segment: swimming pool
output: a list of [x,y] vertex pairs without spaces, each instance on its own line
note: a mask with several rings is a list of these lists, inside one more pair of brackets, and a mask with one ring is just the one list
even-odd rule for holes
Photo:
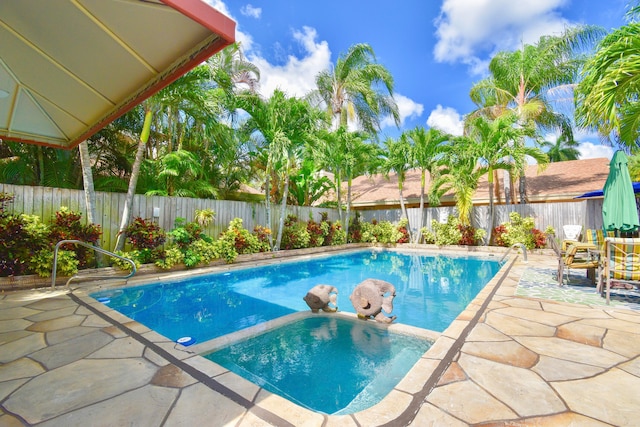
[[396,322],[431,330],[441,333],[459,315],[502,266],[496,259],[465,256],[446,256],[429,253],[368,249],[337,255],[316,257],[299,261],[286,262],[147,285],[100,291],[90,295],[116,310],[173,340],[188,336],[200,343],[295,312],[310,310],[303,299],[309,289],[318,284],[334,285],[339,291],[338,303],[340,311],[354,312],[348,297],[358,283],[367,278],[374,278],[391,282],[396,288],[393,314],[397,316]]
[[431,346],[433,342],[417,337],[393,332],[373,322],[366,322],[353,318],[348,319],[338,315],[315,315],[294,321],[254,337],[234,343],[203,356],[208,359],[263,387],[267,390],[282,396],[299,405],[318,412],[337,415],[354,413],[374,405],[387,395]]

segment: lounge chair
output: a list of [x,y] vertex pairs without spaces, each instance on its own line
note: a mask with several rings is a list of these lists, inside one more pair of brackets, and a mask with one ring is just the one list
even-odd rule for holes
[[[564,283],[564,271],[567,270],[567,282],[569,282],[570,277],[570,269],[584,269],[591,270],[595,273],[595,270],[598,269],[600,264],[598,259],[592,258],[591,256],[583,257],[575,257],[578,253],[578,246],[571,244],[567,247],[566,251],[562,251],[555,239],[551,234],[550,236],[547,236],[547,240],[558,258],[558,264],[557,275],[558,285],[562,286]],[[595,274],[590,274],[591,277],[595,277]]]
[[607,237],[605,240],[605,251],[603,255],[603,259],[604,269],[602,278],[599,282],[598,289],[601,293],[605,293],[606,299],[606,303],[610,304],[610,290],[614,282],[625,284],[630,284],[636,287],[640,287],[640,238],[615,238]]
[[603,254],[605,250],[605,237],[614,237],[614,232],[605,232],[601,229],[587,229],[584,234],[585,243],[589,243],[595,245]]

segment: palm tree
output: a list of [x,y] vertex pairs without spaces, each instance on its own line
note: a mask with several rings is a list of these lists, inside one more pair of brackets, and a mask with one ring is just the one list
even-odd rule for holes
[[322,71],[316,77],[317,90],[313,96],[321,99],[333,121],[334,130],[340,126],[347,127],[348,119],[355,120],[361,129],[373,135],[380,129],[380,118],[390,115],[399,125],[399,115],[397,106],[393,98],[393,79],[390,73],[383,65],[376,63],[374,52],[370,45],[362,43],[351,46],[346,54],[340,56],[332,70]]
[[[426,182],[426,173],[429,173],[431,186],[439,175],[440,162],[445,144],[452,137],[436,128],[430,128],[428,131],[419,126],[404,133],[403,137],[407,139],[412,148],[413,166],[421,171],[420,208],[420,218],[418,228],[419,231],[424,225],[424,201]],[[439,200],[429,200],[429,205],[434,206],[439,205]],[[415,237],[416,241],[421,237],[421,233],[416,233]]]
[[[499,52],[491,61],[489,66],[490,76],[474,85],[470,93],[471,99],[480,108],[471,115],[483,115],[494,119],[508,110],[515,112],[521,126],[525,127],[533,123],[539,132],[558,129],[572,139],[571,117],[554,109],[554,105],[563,100],[563,93],[570,92],[575,85],[580,68],[586,60],[584,47],[602,35],[599,28],[585,26],[568,29],[562,36],[542,36],[536,45],[524,45],[521,50],[513,52]],[[526,203],[526,186],[523,170],[516,166],[515,171],[520,175],[520,203]],[[517,144],[524,145],[523,140]]]
[[[403,189],[407,171],[412,168],[414,161],[412,155],[412,147],[407,137],[404,134],[397,140],[390,137],[385,140],[385,150],[384,154],[386,158],[382,166],[383,171],[387,178],[390,172],[395,172],[398,182],[398,187],[402,216],[408,220],[408,217],[403,195]],[[407,229],[411,238],[410,223]]]
[[515,113],[501,115],[493,121],[481,116],[477,116],[471,119],[467,126],[468,130],[468,135],[475,144],[470,148],[478,155],[479,172],[487,174],[489,190],[489,215],[490,219],[489,230],[489,245],[493,240],[492,233],[495,226],[494,199],[494,183],[496,174],[494,172],[500,169],[510,171],[515,165],[509,161],[505,161],[506,158],[521,159],[516,162],[523,162],[526,155],[535,159],[542,168],[547,164],[547,157],[539,148],[520,145],[514,143],[528,137],[533,136],[534,132],[532,127],[524,128],[517,126],[518,118]]
[[[612,137],[628,147],[637,148],[640,135],[640,111],[638,81],[640,74],[640,23],[632,21],[602,39],[594,56],[589,59],[582,72],[581,81],[576,92],[576,121],[579,126],[597,129],[604,140],[610,142]],[[636,5],[627,15],[630,20],[636,18],[640,10],[640,6]]]
[[556,142],[554,143],[550,141],[544,141],[540,144],[541,148],[546,148],[547,152],[546,153],[549,159],[549,162],[559,162],[571,160],[578,160],[580,155],[578,148],[580,144],[572,138],[571,135],[561,134],[556,137]]
[[270,185],[272,171],[277,171],[283,187],[281,201],[279,224],[276,243],[271,245],[274,250],[278,250],[280,246],[286,213],[286,204],[288,196],[289,179],[292,169],[296,163],[296,155],[315,127],[319,116],[307,102],[293,97],[289,99],[281,90],[276,90],[270,98],[266,100],[255,94],[247,91],[238,96],[238,105],[251,116],[245,125],[249,129],[258,132],[263,142],[262,146],[267,152],[266,179],[265,186],[267,225],[271,222],[270,201],[271,196]]

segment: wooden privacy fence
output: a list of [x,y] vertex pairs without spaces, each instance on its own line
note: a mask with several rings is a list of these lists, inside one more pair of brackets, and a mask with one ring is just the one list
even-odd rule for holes
[[[173,230],[177,217],[193,222],[196,209],[212,209],[216,214],[213,224],[204,230],[209,236],[216,237],[225,229],[233,218],[242,218],[245,229],[252,230],[257,225],[266,225],[265,203],[258,203],[190,198],[135,195],[132,208],[132,216],[155,220],[164,230]],[[563,239],[562,226],[568,224],[579,224],[586,228],[602,228],[602,199],[585,199],[577,202],[495,206],[496,214],[496,225],[509,220],[509,213],[515,211],[524,217],[534,216],[536,227],[543,231],[550,225],[555,229],[558,237]],[[17,214],[23,213],[38,216],[48,224],[62,205],[80,213],[87,218],[83,191],[45,187],[21,186],[0,183],[0,191],[14,196],[14,202],[6,207],[10,213]],[[103,229],[102,247],[109,249],[114,248],[126,196],[122,193],[96,192],[96,222]],[[326,212],[330,221],[338,220],[338,211],[334,209],[293,206],[287,206],[287,215],[295,215],[301,220],[307,220],[311,217],[316,221],[320,221],[321,213]],[[401,209],[359,210],[363,221],[373,220],[397,222],[401,217]],[[424,208],[424,225],[430,227],[431,220],[446,221],[448,215],[456,215],[455,207]],[[475,206],[472,212],[472,225],[477,228],[489,229],[488,206]],[[420,208],[407,209],[411,228],[419,229]],[[271,206],[273,230],[279,218],[280,205],[276,204]]]

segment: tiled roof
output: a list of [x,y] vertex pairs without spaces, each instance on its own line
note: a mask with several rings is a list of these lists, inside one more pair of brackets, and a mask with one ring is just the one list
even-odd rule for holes
[[[569,201],[584,193],[602,189],[609,172],[609,159],[605,158],[590,159],[549,163],[544,171],[538,172],[538,165],[529,165],[525,172],[527,187],[527,194],[529,202],[546,202]],[[399,195],[397,175],[391,173],[387,179],[381,174],[370,176],[362,176],[354,179],[352,185],[352,206],[357,207],[394,206],[399,204]],[[419,203],[420,191],[420,171],[412,170],[407,173],[403,188],[403,195],[407,203],[413,205]],[[474,197],[474,204],[489,204],[487,176],[481,179]],[[443,204],[452,204],[455,200],[452,194],[447,194],[442,199]],[[500,188],[503,188],[503,171],[499,171]],[[425,191],[429,188],[430,180],[427,172]]]

